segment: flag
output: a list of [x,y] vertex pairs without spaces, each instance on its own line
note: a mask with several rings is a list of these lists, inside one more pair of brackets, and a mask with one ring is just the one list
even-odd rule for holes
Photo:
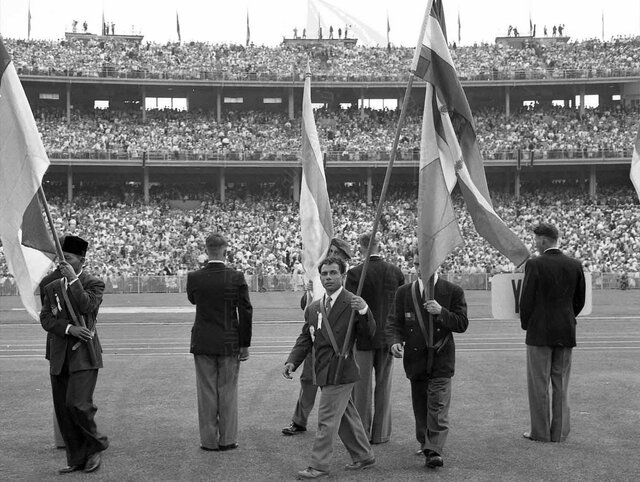
[[42,214],[38,193],[44,175],[49,165],[49,161],[38,133],[31,109],[13,64],[1,40],[0,41],[0,239],[9,271],[16,281],[23,304],[31,316],[38,320],[36,303],[34,293],[39,283],[51,266],[51,260],[55,255],[55,248],[46,228]]
[[531,36],[533,36],[533,29],[534,29],[531,16],[531,14],[529,11],[529,29],[530,27],[529,34]]
[[247,47],[250,43],[250,31],[249,16],[248,11],[247,9],[246,18],[246,45]]
[[30,39],[31,31],[31,18],[30,3],[29,1],[28,8],[28,39]]
[[390,41],[390,23],[388,11],[387,12],[387,47],[389,50],[391,46]]
[[176,27],[178,39],[178,42],[181,43],[181,35],[179,18],[178,11],[176,11]]
[[601,29],[602,41],[604,41],[605,37],[605,25],[604,12],[602,9],[601,16]]
[[313,281],[314,293],[313,299],[319,299],[323,292],[318,271],[318,266],[328,251],[333,234],[332,214],[328,194],[322,156],[311,103],[311,74],[308,62],[303,94],[302,117],[302,175],[300,197],[300,214],[302,245],[302,263],[308,278]]
[[630,178],[634,186],[639,197],[640,197],[640,126],[639,126],[634,145],[632,157],[630,174]]
[[461,43],[461,25],[460,12],[458,9],[458,19],[457,17],[458,23],[458,45],[462,44]]
[[491,245],[517,265],[522,264],[529,256],[529,251],[519,238],[507,227],[493,209],[486,180],[482,157],[476,140],[475,127],[469,105],[456,73],[447,45],[442,0],[434,0],[431,11],[425,20],[426,28],[420,49],[414,56],[412,71],[427,82],[421,143],[418,207],[418,238],[420,250],[421,275],[426,281],[454,248],[463,242],[450,199],[450,194],[458,181],[468,210],[478,233],[488,241]]

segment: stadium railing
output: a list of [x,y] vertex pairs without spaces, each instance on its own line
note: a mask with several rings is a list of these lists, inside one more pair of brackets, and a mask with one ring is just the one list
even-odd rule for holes
[[[252,72],[217,70],[184,69],[171,71],[151,72],[144,70],[119,70],[106,66],[102,70],[77,68],[60,70],[56,69],[19,66],[17,70],[20,76],[70,77],[84,77],[129,79],[172,80],[233,81],[244,82],[289,82],[296,81],[303,82],[303,76],[299,73],[292,73],[290,68],[285,72]],[[640,68],[607,68],[496,70],[485,72],[473,72],[462,67],[459,71],[460,81],[495,81],[563,79],[604,78],[617,78],[640,77]],[[382,73],[370,75],[341,73],[327,73],[320,71],[313,75],[316,82],[406,82],[406,73]]]
[[[238,151],[230,149],[225,149],[219,152],[213,151],[191,150],[147,150],[147,159],[153,161],[268,161],[297,162],[299,154],[298,150],[272,152],[253,150]],[[534,160],[610,159],[630,158],[632,153],[632,146],[613,149],[588,148],[580,149],[536,149],[532,151],[522,150],[522,164],[531,163],[531,153]],[[48,150],[49,159],[106,160],[122,160],[143,162],[143,150],[87,150]],[[327,161],[389,161],[390,151],[368,151],[341,150],[325,152]],[[489,161],[517,161],[517,149],[509,150],[482,150],[483,159]],[[419,149],[400,149],[396,159],[400,161],[419,161]]]
[[[110,294],[167,293],[184,293],[186,288],[186,276],[130,276],[126,277],[111,276],[102,278],[105,282],[105,293]],[[269,276],[249,275],[245,276],[250,291],[255,292],[302,291],[303,282],[301,275],[282,274]],[[612,272],[608,273],[592,272],[592,286],[594,290],[627,289],[640,289],[640,273],[630,273]],[[441,273],[442,277],[461,286],[464,290],[491,290],[491,275],[482,273]],[[17,287],[12,277],[6,277],[0,284],[0,296],[14,296],[18,294]],[[411,281],[411,275],[406,274],[405,278],[407,282]]]

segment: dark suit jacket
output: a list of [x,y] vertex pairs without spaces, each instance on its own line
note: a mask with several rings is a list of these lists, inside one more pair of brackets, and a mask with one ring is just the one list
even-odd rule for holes
[[[339,357],[336,354],[327,331],[327,320],[323,319],[321,329],[318,331],[318,319],[322,309],[322,298],[311,303],[305,311],[305,324],[288,358],[286,363],[293,363],[295,370],[301,364],[307,355],[314,347],[316,384],[320,386],[333,385]],[[337,343],[338,351],[342,350],[351,313],[350,305],[353,294],[343,289],[333,305],[329,315],[329,322]],[[353,348],[356,339],[364,335],[371,336],[375,333],[376,325],[370,308],[364,316],[356,312],[354,329],[351,336],[350,344]],[[353,350],[349,350],[349,357],[344,362],[342,375],[338,384],[354,383],[360,379],[359,368],[353,356]],[[313,327],[315,340],[311,337],[310,327]]]
[[[390,345],[386,342],[385,331],[387,317],[394,300],[395,293],[399,286],[404,285],[404,275],[399,267],[385,261],[380,256],[371,256],[361,294],[371,310],[376,321],[376,331],[374,337],[363,336],[357,339],[356,346],[358,350],[388,349]],[[363,263],[347,271],[345,288],[352,293],[356,293],[363,269]]]
[[228,356],[237,355],[240,347],[250,347],[252,332],[252,306],[249,298],[248,289],[243,273],[216,262],[210,263],[203,269],[188,273],[187,280],[187,295],[190,302],[196,305],[196,312],[195,321],[191,334],[191,345],[190,352],[199,355],[223,355]]
[[[394,305],[387,322],[387,338],[390,345],[405,342],[403,362],[407,378],[414,380],[426,380],[430,378],[453,377],[455,369],[455,344],[452,336],[442,345],[442,349],[434,355],[431,375],[427,374],[427,346],[417,318],[412,296],[411,289],[416,289],[425,325],[428,326],[428,312],[423,308],[418,283],[411,283],[400,287],[396,292]],[[467,307],[463,290],[459,286],[439,278],[435,285],[434,298],[442,307],[442,313],[434,317],[434,332],[433,336],[434,346],[452,332],[463,333],[468,328]]]
[[[40,293],[42,304],[40,319],[42,327],[48,332],[46,348],[46,359],[50,360],[50,373],[55,376],[60,374],[66,357],[68,357],[69,372],[102,368],[102,350],[97,331],[91,341],[81,343],[76,350],[70,350],[79,339],[65,334],[66,326],[73,323],[72,318],[67,309],[63,296],[57,292],[60,286],[56,280],[62,278],[61,272],[57,269],[42,280],[40,284]],[[68,287],[67,294],[77,316],[83,315],[88,329],[94,329],[105,286],[103,281],[82,270],[77,281]],[[95,363],[91,362],[87,347],[87,343],[93,344],[96,357]]]
[[520,302],[520,315],[522,329],[526,330],[526,344],[536,346],[553,346],[574,347],[576,343],[576,317],[585,305],[585,276],[580,261],[566,256],[557,249],[550,249],[543,254],[528,261],[525,266],[525,274]]

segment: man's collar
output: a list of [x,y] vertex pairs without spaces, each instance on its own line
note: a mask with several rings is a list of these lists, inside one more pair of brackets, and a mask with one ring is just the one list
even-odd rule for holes
[[[423,294],[424,292],[424,286],[423,282],[421,278],[418,278],[418,282],[420,290],[420,293]],[[434,272],[434,287],[437,282],[439,278],[437,271],[435,274]]]
[[343,289],[342,285],[338,290],[336,290],[333,294],[329,295],[325,291],[325,300],[327,296],[328,297],[330,298],[332,303],[334,303],[342,291]]
[[225,262],[221,260],[210,260],[209,259],[208,264],[219,263],[223,264],[224,266]]

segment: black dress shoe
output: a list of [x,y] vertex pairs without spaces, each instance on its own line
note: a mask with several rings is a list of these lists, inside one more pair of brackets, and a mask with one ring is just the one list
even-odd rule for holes
[[306,427],[301,426],[295,423],[296,422],[291,422],[290,425],[282,429],[282,433],[289,436],[298,434],[299,433],[307,431]]
[[219,449],[217,448],[212,448],[201,445],[200,447],[202,450],[209,451],[216,451]]
[[375,465],[375,458],[372,458],[367,460],[354,462],[345,466],[346,471],[347,470],[353,470],[351,471],[366,469],[371,467]]
[[83,465],[71,465],[62,468],[58,470],[59,475],[60,474],[66,474],[85,469]]
[[219,451],[227,451],[232,450],[238,448],[238,443],[232,443],[234,444],[223,445],[219,445],[218,450]]
[[433,468],[442,467],[443,465],[443,460],[442,456],[441,456],[435,452],[431,451],[430,451],[426,454],[426,458],[425,465],[428,468]]
[[84,468],[84,472],[87,473],[92,472],[96,470],[100,467],[101,461],[101,452],[97,452],[93,454],[88,458]]

